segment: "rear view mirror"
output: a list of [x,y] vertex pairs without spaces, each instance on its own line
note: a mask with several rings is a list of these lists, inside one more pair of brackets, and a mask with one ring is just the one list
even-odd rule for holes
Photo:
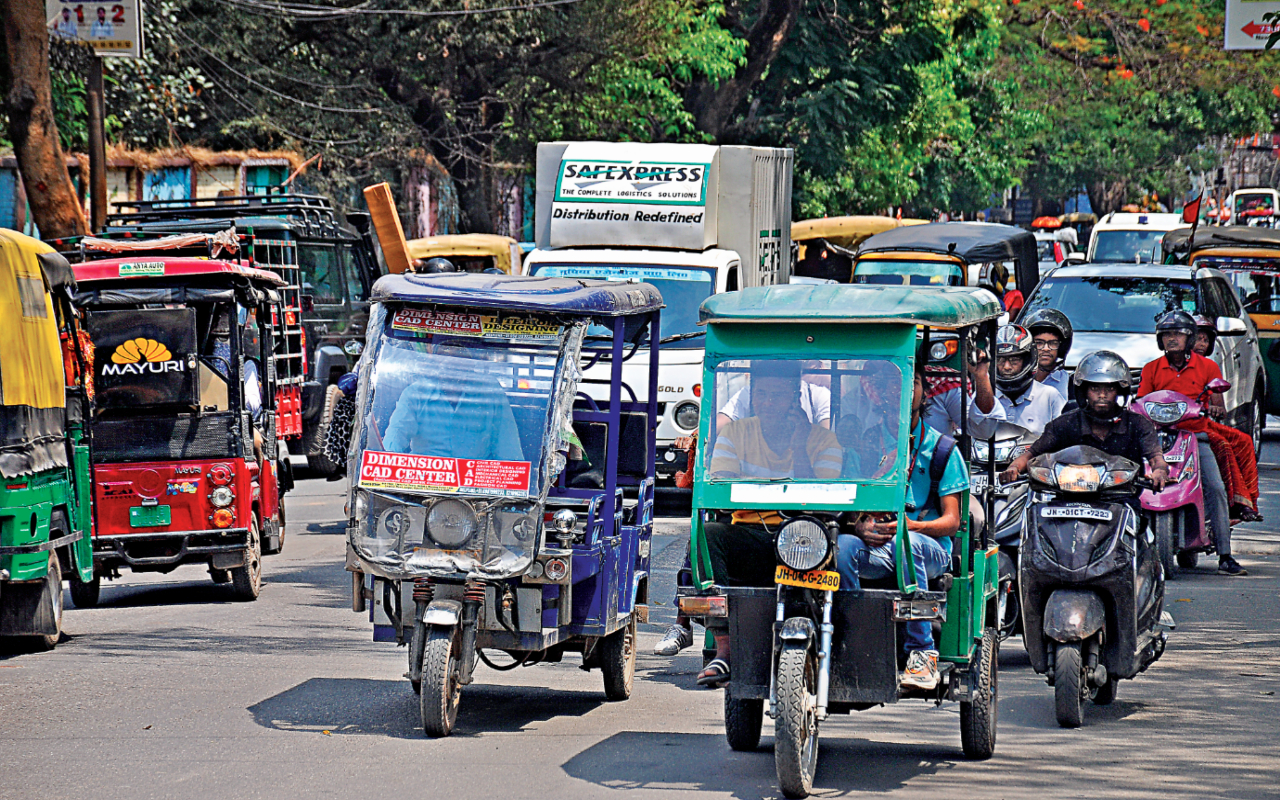
[[1246,333],[1247,327],[1243,321],[1234,317],[1223,316],[1217,318],[1216,324],[1216,328],[1219,335],[1232,336],[1238,336]]
[[1215,378],[1208,383],[1207,386],[1208,391],[1217,394],[1224,393],[1231,388],[1231,383],[1223,379]]
[[1087,262],[1087,255],[1083,252],[1074,252],[1066,255],[1062,263],[1065,265],[1078,264],[1082,264]]
[[313,313],[315,309],[314,295],[306,294],[300,295],[300,310],[304,313]]

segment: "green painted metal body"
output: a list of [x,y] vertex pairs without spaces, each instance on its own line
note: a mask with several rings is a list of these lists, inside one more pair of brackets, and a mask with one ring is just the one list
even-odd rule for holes
[[51,524],[54,511],[61,511],[65,516],[68,531],[76,540],[56,548],[71,554],[71,560],[63,559],[63,567],[74,571],[83,582],[93,578],[93,563],[91,539],[91,490],[88,446],[79,427],[69,428],[69,444],[72,456],[71,466],[0,481],[0,548],[23,548],[26,552],[0,554],[0,570],[8,570],[10,581],[35,581],[44,579],[48,568]]
[[[990,294],[972,289],[850,285],[794,286],[749,289],[713,296],[703,304],[700,315],[707,327],[703,387],[715,387],[717,365],[734,359],[801,359],[830,360],[872,358],[892,361],[902,372],[901,404],[894,469],[883,479],[850,481],[839,479],[825,482],[858,485],[854,499],[844,503],[735,502],[731,497],[733,484],[753,483],[749,480],[711,481],[708,476],[711,455],[706,448],[717,413],[715,392],[704,391],[695,468],[691,526],[692,561],[695,585],[706,591],[712,586],[710,555],[704,536],[704,510],[843,511],[899,512],[896,550],[899,591],[909,595],[919,588],[907,546],[904,509],[909,473],[908,448],[913,372],[920,326],[958,330],[994,319],[1003,311]],[[938,645],[941,659],[967,664],[990,621],[998,571],[995,546],[985,549],[970,536],[967,491],[961,497],[961,527],[954,538],[953,551],[962,556],[948,596],[947,616]],[[757,481],[771,486],[791,481]],[[803,483],[824,483],[808,478]]]

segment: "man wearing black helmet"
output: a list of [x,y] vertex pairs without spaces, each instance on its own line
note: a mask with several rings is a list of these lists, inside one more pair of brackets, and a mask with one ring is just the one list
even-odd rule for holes
[[1040,438],[1001,475],[1004,481],[1012,481],[1025,470],[1031,458],[1081,444],[1093,447],[1107,454],[1129,459],[1140,465],[1145,460],[1151,465],[1150,478],[1157,492],[1162,490],[1169,479],[1169,471],[1164,459],[1153,423],[1120,405],[1120,400],[1130,394],[1131,378],[1128,366],[1118,355],[1109,351],[1099,351],[1089,355],[1080,362],[1073,376],[1073,395],[1079,406],[1077,410],[1063,415],[1048,424]]
[[1063,367],[1072,344],[1073,329],[1066,315],[1055,309],[1038,309],[1019,321],[1032,334],[1037,360],[1034,376],[1035,380],[1058,391],[1066,401],[1070,401],[1070,374]]
[[458,271],[456,267],[450,260],[440,257],[434,257],[422,262],[415,262],[414,267],[414,271],[420,274],[429,274],[452,273]]
[[1002,421],[1020,425],[1038,436],[1048,423],[1060,415],[1066,400],[1054,389],[1033,380],[1033,372],[1037,363],[1032,336],[1025,328],[1017,325],[1005,325],[998,330],[996,340],[996,383],[999,390],[991,407],[984,408],[983,397],[989,386],[989,378],[986,370],[978,369],[974,375],[977,397],[972,428],[973,436],[986,439]]

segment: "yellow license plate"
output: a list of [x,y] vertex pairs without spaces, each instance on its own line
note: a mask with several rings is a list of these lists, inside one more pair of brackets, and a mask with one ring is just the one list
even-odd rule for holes
[[840,588],[840,573],[833,571],[817,571],[799,572],[782,565],[778,565],[775,574],[775,583],[789,585],[818,590],[835,591]]

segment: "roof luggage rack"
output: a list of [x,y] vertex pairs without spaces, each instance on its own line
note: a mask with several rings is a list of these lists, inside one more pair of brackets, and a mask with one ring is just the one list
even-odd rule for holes
[[316,233],[335,233],[341,230],[335,216],[335,210],[326,196],[270,191],[266,194],[145,201],[115,201],[116,212],[108,215],[108,225],[132,225],[204,219],[225,219],[254,215],[288,217],[299,220]]

